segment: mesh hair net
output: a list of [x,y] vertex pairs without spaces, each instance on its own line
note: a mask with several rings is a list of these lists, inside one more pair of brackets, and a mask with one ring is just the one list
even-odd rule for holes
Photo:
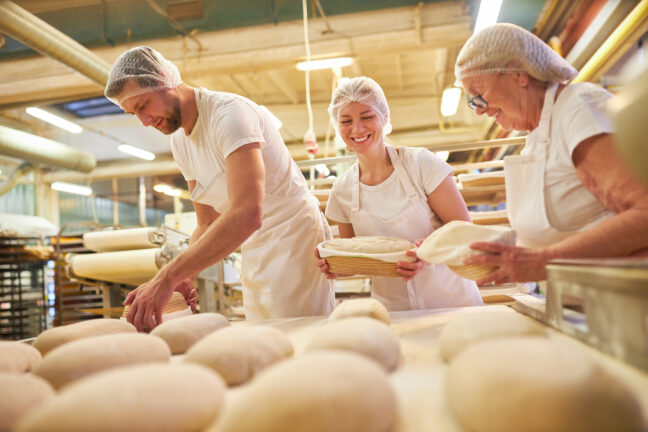
[[494,74],[498,72],[516,72],[523,71],[542,82],[565,82],[576,76],[577,70],[539,38],[526,30],[513,24],[501,23],[483,29],[469,38],[459,53],[455,66],[456,85],[461,85],[461,81],[465,78],[480,75]]
[[336,131],[339,131],[339,112],[343,107],[352,102],[358,102],[370,106],[376,113],[382,117],[384,125],[382,134],[386,135],[390,133],[392,129],[390,121],[390,114],[389,107],[384,92],[378,83],[372,79],[364,76],[363,77],[345,78],[338,79],[338,85],[333,94],[328,110]]
[[106,97],[114,103],[121,106],[122,102],[131,97],[148,92],[175,88],[182,83],[178,69],[174,64],[167,60],[157,51],[149,47],[141,46],[129,50],[120,55],[112,66],[104,93]]

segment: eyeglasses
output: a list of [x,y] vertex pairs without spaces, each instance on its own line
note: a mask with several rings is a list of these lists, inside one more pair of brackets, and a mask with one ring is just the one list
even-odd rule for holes
[[466,94],[469,106],[474,110],[478,108],[484,110],[488,108],[488,103],[483,99],[481,95],[473,96],[469,94]]

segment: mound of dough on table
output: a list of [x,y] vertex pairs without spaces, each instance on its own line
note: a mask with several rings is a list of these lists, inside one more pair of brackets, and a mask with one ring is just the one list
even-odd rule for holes
[[39,351],[30,345],[21,342],[11,341],[0,341],[0,372],[22,373],[31,371],[38,365],[41,360],[41,355]]
[[581,431],[586,432],[631,431],[645,430],[640,406],[635,396],[622,382],[611,375],[591,357],[569,345],[547,338],[528,337],[499,339],[474,345],[462,351],[449,367],[446,382],[446,390],[449,406],[457,419],[465,429],[474,432],[508,432]]
[[132,431],[145,432],[191,432],[203,430],[219,416],[225,401],[225,386],[222,379],[212,371],[199,365],[183,364],[146,364],[115,369],[102,372],[78,381],[68,386],[58,395],[32,411],[21,420],[16,428],[16,432],[42,432]]
[[235,403],[228,403],[220,421],[207,431],[214,432],[248,432],[253,431],[276,432],[382,432],[393,430],[396,419],[396,397],[385,371],[374,362],[356,354],[345,352],[323,351],[307,354],[277,363],[260,374],[247,386],[242,389]]
[[80,339],[107,334],[137,332],[136,328],[131,324],[124,320],[112,319],[105,319],[101,318],[88,320],[46,330],[37,336],[32,345],[44,355],[55,348],[68,342]]
[[388,325],[390,324],[390,318],[389,313],[385,306],[379,301],[373,298],[356,298],[342,301],[331,313],[328,318],[329,322],[340,320],[353,317],[369,317],[383,322]]

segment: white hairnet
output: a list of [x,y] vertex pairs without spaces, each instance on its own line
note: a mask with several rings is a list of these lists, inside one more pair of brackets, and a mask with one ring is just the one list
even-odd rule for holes
[[104,93],[106,97],[114,103],[121,106],[122,102],[131,97],[148,92],[175,88],[182,83],[178,69],[174,64],[164,58],[160,53],[153,49],[145,46],[139,46],[131,49],[121,54],[112,66]]
[[389,107],[383,90],[377,82],[370,78],[362,76],[363,77],[345,78],[338,79],[338,85],[333,94],[328,110],[336,131],[339,131],[339,113],[341,109],[349,103],[356,102],[364,104],[371,107],[373,111],[382,117],[383,121],[383,135],[389,134],[392,130]]
[[565,82],[576,76],[577,70],[539,38],[526,30],[513,24],[501,23],[483,29],[469,38],[460,51],[455,66],[456,85],[461,85],[461,81],[465,78],[480,75],[494,74],[498,72],[516,72],[523,71],[542,82]]

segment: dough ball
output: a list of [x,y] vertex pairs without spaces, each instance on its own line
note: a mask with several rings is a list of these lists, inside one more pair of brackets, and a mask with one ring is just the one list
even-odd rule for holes
[[168,345],[171,350],[172,354],[180,354],[184,353],[199,340],[216,330],[230,325],[228,319],[221,315],[216,313],[201,313],[193,315],[179,318],[162,323],[153,330],[151,334],[162,338]]
[[41,360],[41,355],[39,351],[32,346],[22,342],[6,341],[0,341],[0,372],[8,372],[21,373],[31,371]]
[[16,430],[20,432],[115,432],[120,431],[157,432],[191,432],[203,430],[218,417],[224,404],[225,386],[221,378],[210,370],[199,365],[181,364],[144,364],[106,371],[78,381],[65,388],[59,395],[26,416],[19,424]]
[[343,252],[378,253],[384,253],[403,252],[415,248],[414,244],[407,240],[393,237],[377,236],[359,236],[351,238],[340,238],[327,241],[323,246],[328,249]]
[[93,319],[54,328],[46,330],[37,336],[33,343],[34,347],[39,350],[42,355],[44,355],[53,349],[68,342],[80,339],[107,334],[135,332],[137,331],[133,325],[125,321],[116,319],[105,319]]
[[476,242],[490,242],[508,246],[514,246],[516,239],[515,231],[508,227],[493,225],[477,225],[464,221],[455,220],[444,225],[430,234],[418,248],[417,255],[420,259],[433,264],[445,264],[457,266],[463,266],[463,259],[471,255],[484,253],[470,249],[470,244]]
[[26,414],[55,395],[55,393],[51,385],[40,378],[30,374],[0,373],[0,432],[8,432],[13,430],[17,422]]
[[112,334],[77,340],[61,346],[49,352],[34,371],[35,374],[45,379],[58,389],[82,377],[107,369],[147,362],[168,362],[172,353],[162,339],[150,335],[137,333],[125,333],[123,334]]
[[457,419],[466,430],[477,432],[534,432],[547,431],[584,432],[635,431],[644,430],[641,408],[632,393],[618,380],[611,376],[588,356],[571,347],[548,339],[534,337],[501,339],[472,346],[462,351],[449,367],[446,383],[446,391],[450,408]]
[[400,343],[396,334],[385,324],[376,320],[365,317],[355,317],[329,323],[322,327],[314,334],[305,347],[305,351],[324,350],[340,350],[351,351],[368,357],[378,362],[388,371],[394,370],[398,364],[400,356]]
[[444,327],[441,334],[439,343],[441,356],[446,362],[450,361],[465,348],[473,344],[497,338],[520,336],[544,336],[546,332],[542,325],[530,318],[512,311],[484,311],[459,316]]
[[247,381],[260,371],[272,364],[293,354],[293,346],[288,336],[281,331],[273,327],[261,326],[234,326],[213,333],[205,337],[188,350],[184,358],[185,362],[199,363],[212,369],[221,375],[230,386],[238,385]]
[[390,324],[390,318],[389,313],[383,304],[378,300],[371,298],[362,298],[360,299],[352,299],[341,302],[332,312],[328,317],[328,321],[330,322],[352,317],[369,317],[383,322],[388,325]]
[[384,432],[392,430],[396,419],[396,397],[386,374],[376,363],[354,353],[325,351],[308,354],[278,363],[260,374],[246,387],[242,388],[237,403],[228,404],[221,421],[211,428],[210,432],[247,432],[254,431],[277,432]]

